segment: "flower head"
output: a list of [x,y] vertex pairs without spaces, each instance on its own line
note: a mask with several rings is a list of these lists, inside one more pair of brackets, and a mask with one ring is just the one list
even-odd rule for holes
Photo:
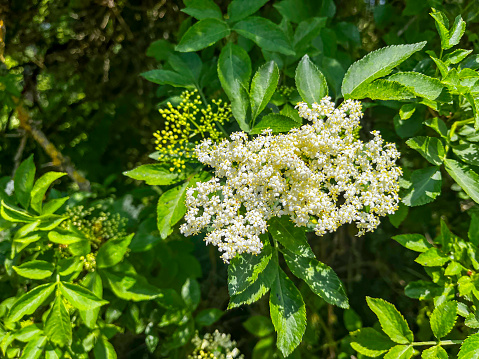
[[359,141],[355,133],[362,115],[359,101],[347,100],[337,109],[328,96],[310,107],[305,103],[298,103],[297,108],[300,116],[312,122],[283,134],[273,135],[270,130],[251,140],[242,132],[232,134],[230,139],[214,144],[210,141],[203,141],[195,149],[199,161],[214,168],[215,177],[188,190],[186,200],[188,210],[180,230],[186,235],[199,233],[204,227],[209,229],[204,241],[214,244],[221,251],[223,260],[228,261],[239,253],[259,253],[263,247],[259,235],[267,231],[267,221],[274,216],[288,216],[298,227],[314,223],[317,236],[332,232],[344,223],[355,223],[359,230],[358,236],[373,230],[380,224],[379,217],[394,213],[398,207],[398,180],[403,171],[394,164],[400,156],[394,144],[384,143],[378,131],[371,131],[373,139],[368,142]]
[[231,336],[228,334],[221,333],[217,330],[213,334],[207,333],[201,339],[197,332],[192,340],[192,344],[194,344],[195,348],[192,354],[187,357],[190,359],[200,359],[204,358],[225,359],[243,359],[244,357],[236,347],[236,342],[231,340]]

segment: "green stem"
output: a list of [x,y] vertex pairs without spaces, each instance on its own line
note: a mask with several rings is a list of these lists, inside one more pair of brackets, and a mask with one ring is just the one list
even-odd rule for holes
[[452,125],[447,138],[447,143],[445,147],[445,153],[447,156],[450,146],[449,147],[451,140],[454,135],[457,128],[457,127],[465,125],[471,123],[473,123],[475,119],[474,118],[470,118],[468,119],[454,122]]
[[441,341],[437,342],[435,341],[415,342],[411,343],[412,346],[421,346],[430,345],[434,346],[437,345],[441,346],[448,345],[453,345],[462,344],[463,342],[463,340],[443,340],[445,341]]

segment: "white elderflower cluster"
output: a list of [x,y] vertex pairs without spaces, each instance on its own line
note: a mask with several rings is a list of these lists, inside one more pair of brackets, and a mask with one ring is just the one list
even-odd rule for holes
[[354,134],[362,115],[360,102],[347,100],[337,109],[328,96],[310,108],[303,101],[296,106],[300,116],[312,122],[285,134],[272,135],[271,130],[265,130],[263,134],[250,140],[244,132],[232,133],[231,138],[214,145],[209,139],[204,141],[195,148],[198,160],[214,168],[216,177],[187,190],[186,203],[188,210],[180,230],[186,235],[196,234],[207,227],[206,243],[215,245],[222,253],[223,260],[227,262],[239,253],[259,253],[263,247],[259,235],[267,231],[267,221],[274,216],[289,216],[296,226],[304,226],[313,223],[317,235],[333,232],[344,223],[355,223],[361,235],[376,228],[380,224],[379,217],[394,213],[398,207],[398,181],[403,171],[394,164],[400,155],[394,144],[384,143],[378,131],[372,131],[373,139],[368,142],[359,141]]
[[187,357],[190,359],[214,358],[217,359],[243,359],[244,357],[236,347],[236,342],[231,340],[230,334],[221,333],[217,330],[213,334],[207,333],[201,339],[197,332],[191,342],[195,347],[195,348],[192,354]]

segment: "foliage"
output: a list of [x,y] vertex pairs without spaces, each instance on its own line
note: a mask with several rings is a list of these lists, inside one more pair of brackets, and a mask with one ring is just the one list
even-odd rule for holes
[[[94,26],[81,28],[61,12],[61,5],[43,1],[33,23],[51,22],[39,36],[47,40],[37,55],[38,45],[26,52],[18,43],[24,30],[7,21],[7,30],[12,27],[12,40],[6,37],[5,64],[0,70],[1,122],[7,131],[17,131],[26,143],[28,135],[41,146],[27,146],[39,163],[46,163],[45,151],[63,172],[42,171],[31,156],[21,162],[25,143],[14,149],[11,138],[2,145],[1,171],[15,174],[0,178],[1,217],[0,222],[0,349],[4,357],[92,358],[240,356],[256,358],[370,357],[399,358],[469,358],[478,356],[479,250],[479,168],[478,151],[479,109],[478,12],[474,2],[408,1],[374,5],[363,2],[305,1],[240,1],[184,0],[180,12],[170,11],[168,36],[139,36],[152,28],[153,10],[144,12],[127,1],[114,3],[105,14],[105,33],[111,41],[109,55],[102,59],[104,73],[86,81],[84,73],[37,65],[55,62],[56,46],[63,41],[73,53],[80,51],[73,43],[78,33],[97,33]],[[294,134],[319,134],[323,131],[324,143],[338,139],[348,146],[359,146],[350,155],[352,168],[367,168],[377,176],[359,185],[359,170],[348,185],[363,197],[352,219],[328,226],[326,219],[338,217],[322,202],[314,208],[313,199],[331,196],[341,211],[354,195],[339,190],[346,166],[345,149],[326,145],[312,152],[313,144]],[[265,144],[289,165],[273,167],[274,180],[288,183],[275,192],[276,203],[256,200],[272,191],[269,182],[251,185],[251,176],[267,173],[276,158],[260,148]],[[130,83],[117,97],[111,88],[124,73],[112,54],[128,59],[138,71],[127,76]],[[99,46],[89,38],[86,46],[91,62],[75,70],[95,71]],[[83,192],[65,182],[66,173],[80,187],[79,174],[93,181],[92,192]],[[392,146],[401,152],[402,179],[396,181]],[[72,1],[67,7],[79,18],[95,11]],[[360,126],[350,126],[349,119],[360,117],[355,100],[361,100],[364,113]],[[377,158],[366,151],[378,141],[379,131],[389,146],[380,144]],[[299,164],[314,169],[310,178],[294,177]],[[306,187],[318,174],[327,176],[320,188]],[[341,119],[344,129],[325,133],[334,119]],[[145,119],[141,126],[130,126],[134,111]],[[373,172],[380,161],[390,161],[389,171]],[[106,92],[102,99],[90,97],[88,89],[100,82],[94,93]],[[217,250],[202,243],[217,245],[229,264],[220,263]],[[43,91],[27,81],[31,77],[42,79]],[[127,89],[136,86],[140,67],[142,93]],[[284,205],[288,197],[300,198],[292,209]],[[387,197],[376,186],[394,199],[386,210],[381,207]],[[294,183],[303,184],[303,193],[292,193]],[[98,140],[83,136],[94,127]],[[330,156],[321,164],[315,161],[322,152]],[[69,127],[75,140],[61,137]],[[130,48],[123,39],[140,39]],[[121,171],[129,179],[112,181]],[[294,137],[288,152],[281,147]],[[107,127],[93,126],[99,117]],[[109,125],[113,130],[109,138],[103,138]],[[143,52],[152,59],[138,62]],[[157,138],[155,153],[150,134]],[[49,187],[56,181],[61,191]],[[147,152],[154,163],[145,163]],[[72,120],[59,120],[66,113]],[[228,184],[233,177],[238,187]],[[205,205],[194,207],[196,199]]]

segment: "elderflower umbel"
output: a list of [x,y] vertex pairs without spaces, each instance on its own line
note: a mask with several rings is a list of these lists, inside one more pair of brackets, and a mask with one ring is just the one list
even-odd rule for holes
[[181,96],[182,100],[180,104],[175,108],[172,104],[168,102],[168,109],[160,109],[159,111],[165,119],[165,129],[154,133],[159,154],[158,160],[171,162],[173,164],[169,171],[181,170],[186,167],[185,163],[194,158],[195,154],[193,150],[193,146],[198,143],[198,138],[210,138],[214,141],[218,140],[221,136],[221,132],[217,129],[227,122],[231,114],[230,105],[223,103],[221,99],[212,101],[216,108],[215,112],[210,104],[204,105],[199,96],[193,97],[197,91],[184,91]]
[[230,334],[221,333],[217,330],[212,334],[206,333],[202,340],[199,336],[197,332],[192,340],[192,344],[196,346],[193,353],[188,356],[189,359],[201,359],[205,358],[212,359],[243,359],[244,357],[236,347],[236,342],[231,340]]
[[216,177],[187,190],[186,203],[188,210],[185,216],[186,221],[179,230],[186,235],[198,234],[204,227],[209,229],[204,241],[214,244],[221,251],[223,260],[227,262],[238,253],[259,253],[263,247],[259,235],[267,231],[267,221],[274,216],[288,216],[296,226],[305,226],[314,222],[316,235],[332,232],[344,223],[355,223],[359,230],[358,236],[373,230],[380,224],[379,217],[394,213],[398,207],[398,180],[403,171],[394,164],[400,155],[394,144],[384,143],[378,131],[372,131],[373,139],[366,143],[356,138],[355,133],[362,115],[360,102],[347,100],[337,109],[328,96],[310,107],[302,102],[296,106],[300,116],[312,122],[283,134],[273,135],[271,130],[265,130],[263,134],[251,140],[242,132],[232,133],[231,138],[215,145],[207,139],[195,148],[199,161],[214,168]]

